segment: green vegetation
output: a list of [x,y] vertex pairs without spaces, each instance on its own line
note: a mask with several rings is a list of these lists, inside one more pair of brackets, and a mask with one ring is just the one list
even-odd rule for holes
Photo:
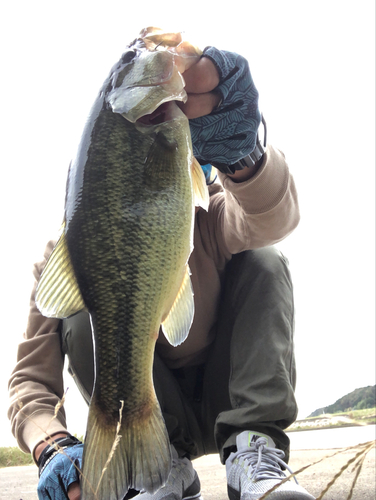
[[[31,455],[23,452],[17,447],[0,447],[0,468],[16,466],[32,465],[34,462]],[[76,433],[73,435],[83,442],[84,438],[83,436],[79,436],[78,437]]]
[[320,416],[324,414],[336,414],[342,412],[348,413],[356,410],[360,410],[372,408],[376,407],[376,385],[357,389],[336,401],[335,403],[326,407],[320,408],[310,414],[308,418]]
[[0,468],[15,466],[30,465],[34,463],[31,454],[27,454],[23,452],[17,447],[0,447]]
[[376,407],[359,410],[353,410],[349,412],[340,412],[332,414],[321,414],[315,417],[309,417],[295,422],[286,430],[289,432],[305,430],[311,430],[355,426],[362,426],[372,424],[376,424]]
[[[365,424],[376,424],[376,407],[372,407],[374,408],[361,409],[353,410],[345,414],[350,418],[360,424],[364,425]],[[338,415],[342,415],[340,412]]]

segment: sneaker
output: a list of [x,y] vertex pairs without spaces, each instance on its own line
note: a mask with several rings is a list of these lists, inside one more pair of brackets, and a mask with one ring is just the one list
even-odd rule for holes
[[195,499],[200,497],[200,481],[196,471],[193,468],[191,461],[187,458],[179,458],[175,449],[172,445],[172,468],[166,484],[154,494],[150,494],[142,491],[134,500],[188,500]]
[[[249,431],[245,431],[238,435],[236,441],[237,451],[229,456],[226,461],[226,468],[228,487],[228,495],[230,500],[254,500],[259,499],[269,490],[287,477],[281,468],[285,468],[291,473],[291,469],[282,460],[285,455],[283,451],[275,448],[275,444],[271,438],[265,435],[258,433]],[[308,492],[295,481],[288,480],[267,496],[267,500],[315,500]]]

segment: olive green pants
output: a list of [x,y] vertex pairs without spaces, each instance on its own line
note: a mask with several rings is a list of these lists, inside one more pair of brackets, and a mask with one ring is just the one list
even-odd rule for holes
[[[296,375],[293,346],[294,311],[292,283],[286,259],[281,253],[272,247],[236,254],[227,266],[216,335],[206,365],[170,371],[156,353],[154,363],[154,384],[171,442],[180,454],[196,458],[205,454],[219,452],[223,463],[235,445],[236,435],[245,429],[265,433],[272,437],[278,447],[289,454],[289,439],[283,430],[296,419],[297,409],[294,393]],[[62,322],[62,346],[69,359],[69,367],[84,398],[89,403],[94,377],[93,349],[90,323],[88,314],[80,313]]]

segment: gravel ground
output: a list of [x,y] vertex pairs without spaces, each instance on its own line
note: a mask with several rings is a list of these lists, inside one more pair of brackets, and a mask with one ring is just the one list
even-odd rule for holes
[[[39,500],[36,493],[37,477],[37,467],[33,466],[13,467],[0,469],[0,500]],[[299,482],[316,498],[340,469],[345,464],[359,451],[352,449],[343,452],[314,465],[298,476]],[[194,465],[200,476],[202,487],[202,500],[228,500],[227,494],[225,469],[220,463],[217,455],[210,455],[194,461]],[[375,448],[367,454],[351,500],[375,500]],[[293,451],[289,465],[295,471],[307,465],[334,454],[338,449],[326,449],[322,450],[301,450]],[[341,476],[324,497],[324,500],[346,500],[355,474],[350,466]]]

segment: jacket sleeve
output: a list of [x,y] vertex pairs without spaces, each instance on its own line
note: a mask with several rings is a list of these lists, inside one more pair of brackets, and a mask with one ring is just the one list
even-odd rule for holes
[[295,184],[283,154],[268,144],[262,164],[256,174],[247,181],[236,183],[227,175],[219,172],[219,179],[224,189],[212,188],[208,213],[201,210],[198,218],[198,222],[206,251],[217,261],[217,267],[222,268],[225,262],[230,259],[232,255],[244,251],[273,245],[282,240],[296,228],[300,219],[298,200]]
[[19,344],[16,366],[9,380],[10,406],[8,412],[8,416],[11,422],[12,431],[22,451],[33,453],[34,448],[47,437],[57,433],[66,431],[66,422],[64,408],[60,406],[64,391],[63,378],[64,357],[61,348],[59,329],[59,320],[47,318],[41,315],[34,300],[37,283],[48,257],[52,251],[55,242],[50,241],[46,248],[43,261],[34,266],[35,284],[31,295],[29,316],[23,342]]

